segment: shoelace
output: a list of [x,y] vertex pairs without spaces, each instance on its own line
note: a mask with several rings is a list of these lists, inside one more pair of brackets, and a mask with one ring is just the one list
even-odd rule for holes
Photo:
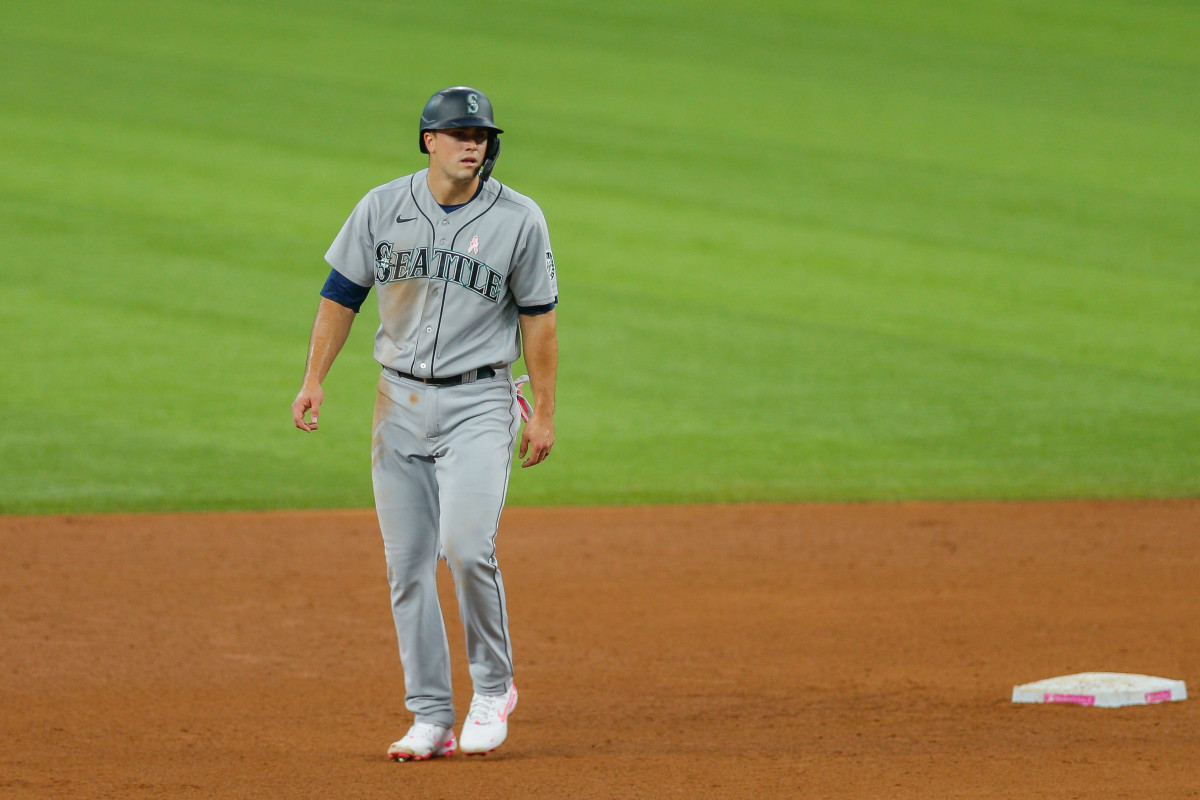
[[500,714],[507,703],[507,695],[495,696],[486,696],[478,695],[473,698],[468,714],[468,720],[480,724],[486,724],[500,720]]

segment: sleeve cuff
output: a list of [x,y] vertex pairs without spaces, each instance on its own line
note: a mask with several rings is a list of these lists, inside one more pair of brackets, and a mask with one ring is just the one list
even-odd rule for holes
[[331,269],[330,273],[320,293],[324,297],[352,310],[357,313],[368,295],[371,287],[362,287],[348,279],[335,269]]
[[555,300],[548,304],[533,306],[517,306],[518,312],[523,315],[531,316],[544,314],[554,310],[559,299],[556,296]]

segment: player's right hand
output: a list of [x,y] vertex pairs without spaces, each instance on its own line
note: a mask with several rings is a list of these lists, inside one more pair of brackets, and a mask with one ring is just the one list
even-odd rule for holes
[[[317,384],[312,386],[305,385],[298,394],[292,405],[293,420],[297,428],[307,432],[317,431],[318,425],[319,408],[323,400],[323,389]],[[305,412],[310,410],[311,423],[305,421]]]

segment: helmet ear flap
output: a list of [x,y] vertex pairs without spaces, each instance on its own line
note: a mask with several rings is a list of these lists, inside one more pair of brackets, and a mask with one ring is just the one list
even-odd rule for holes
[[499,135],[493,132],[488,136],[488,143],[485,152],[485,157],[479,174],[482,182],[486,182],[489,178],[500,152],[501,146]]

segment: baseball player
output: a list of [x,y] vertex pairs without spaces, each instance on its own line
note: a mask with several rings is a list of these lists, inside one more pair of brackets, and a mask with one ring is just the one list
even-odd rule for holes
[[[522,467],[545,461],[553,446],[557,359],[555,266],[544,215],[533,201],[490,177],[501,147],[491,103],[482,92],[460,85],[433,94],[420,117],[419,148],[428,155],[428,168],[374,188],[358,203],[325,255],[331,268],[313,327],[303,384],[292,406],[294,424],[303,431],[317,431],[323,383],[371,286],[376,287],[381,320],[373,353],[382,366],[374,415],[371,458],[374,495],[385,551],[392,609],[406,688],[406,706],[415,719],[408,733],[389,747],[388,756],[400,761],[449,756],[459,747],[468,754],[490,753],[506,739],[508,718],[517,703],[504,586],[496,557],[495,541],[519,430]],[[434,577],[439,558],[445,559],[453,575],[474,693],[459,739],[455,739],[449,650]],[[523,353],[533,390],[533,409],[525,427],[510,365]]]

